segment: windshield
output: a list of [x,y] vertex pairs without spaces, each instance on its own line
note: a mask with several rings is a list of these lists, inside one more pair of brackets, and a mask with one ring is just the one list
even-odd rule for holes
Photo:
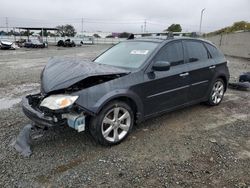
[[135,41],[137,42],[123,42],[116,45],[107,51],[97,58],[94,62],[98,63],[103,64],[121,67],[128,68],[136,68],[140,67],[156,47],[158,45],[157,43],[149,42],[141,42]]

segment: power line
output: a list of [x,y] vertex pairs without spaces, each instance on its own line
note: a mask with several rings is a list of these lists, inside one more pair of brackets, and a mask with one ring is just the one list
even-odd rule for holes
[[[32,18],[28,18],[12,17],[8,17],[16,20],[23,20],[36,21],[41,22],[45,21],[46,22],[52,20],[50,19],[42,19]],[[78,19],[80,18],[53,18],[54,21],[64,22],[65,21],[73,22],[81,20],[82,18]],[[143,19],[120,19],[114,18],[111,20],[116,21],[123,21],[127,22],[134,21],[139,21],[143,22],[145,20]],[[95,21],[109,21],[112,19],[98,18],[88,18],[84,17],[84,20]],[[2,17],[0,17],[0,18],[4,18]]]
[[[142,32],[148,32],[149,25],[151,30],[155,30],[155,28],[162,29],[167,26],[173,24],[162,20],[156,21],[158,19],[127,19],[111,18],[113,19],[97,18],[71,18],[67,19],[61,18],[53,18],[53,20],[43,19],[30,18],[10,17],[0,17],[5,19],[5,27],[6,27],[8,31],[10,27],[9,21],[11,18],[11,27],[15,27],[20,26],[27,25],[44,25],[42,26],[50,25],[50,26],[54,25],[67,24],[71,24],[75,26],[82,32],[84,31],[84,27],[88,28],[92,27],[91,24],[94,24],[99,25],[94,27],[104,27],[101,29],[105,29],[104,25],[137,25],[134,27],[140,27]],[[190,30],[197,30],[197,25],[192,25],[182,24],[180,23],[182,27],[183,27]],[[217,29],[218,27],[214,25],[212,26],[208,26],[204,25],[203,28],[212,30],[213,29]],[[120,26],[118,27],[122,27],[124,26]]]
[[[56,24],[65,23],[65,22],[73,24],[80,23],[81,23],[83,18],[53,18],[52,22],[51,19],[45,19],[29,18],[11,17],[7,17],[7,19],[9,19],[13,20],[13,22],[32,23],[37,23]],[[99,18],[85,18],[84,16],[84,23],[94,23],[113,24],[134,24],[143,23],[144,25],[145,19],[121,19],[115,18],[111,19]],[[162,20],[156,19],[149,19],[151,20],[146,20],[146,23],[148,24],[167,26],[165,25],[170,25],[173,23],[166,22],[162,22]],[[222,27],[217,25],[210,26],[206,26],[206,25],[202,27],[213,29],[215,28]],[[197,25],[180,24],[183,26],[194,27],[194,28],[200,25],[195,24]],[[0,17],[0,18],[4,18],[6,21],[6,17]],[[161,22],[160,23],[157,21],[155,20],[159,20]]]
[[94,23],[107,24],[140,24],[144,22],[110,22],[96,21],[85,21],[85,23]]

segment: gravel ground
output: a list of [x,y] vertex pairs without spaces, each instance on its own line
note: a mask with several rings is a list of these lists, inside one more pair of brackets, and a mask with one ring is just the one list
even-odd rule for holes
[[[98,46],[87,46],[76,48],[61,48],[51,47],[47,49],[19,49],[15,51],[0,51],[0,142],[0,187],[243,187],[250,187],[250,93],[228,89],[222,104],[215,107],[208,107],[204,105],[196,105],[151,119],[136,126],[130,136],[119,145],[112,147],[103,147],[95,143],[92,138],[85,133],[78,133],[69,127],[56,127],[45,132],[36,132],[36,137],[32,142],[33,153],[30,158],[23,158],[9,145],[19,132],[29,121],[22,113],[20,105],[21,96],[39,91],[39,76],[42,69],[50,57],[55,56],[80,57],[89,60],[110,46],[104,45]],[[250,71],[250,61],[228,57],[230,61],[229,66],[232,78],[237,77],[241,72]]]

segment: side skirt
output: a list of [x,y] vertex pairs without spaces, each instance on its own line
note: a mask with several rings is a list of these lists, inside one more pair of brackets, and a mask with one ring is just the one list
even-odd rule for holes
[[204,98],[194,101],[183,104],[172,108],[168,109],[158,112],[156,112],[152,114],[145,116],[140,119],[138,119],[137,123],[140,123],[148,119],[150,119],[154,117],[157,117],[163,114],[171,112],[177,110],[182,109],[186,107],[192,106],[196,104],[200,104],[199,103],[207,101],[207,97],[205,98]]

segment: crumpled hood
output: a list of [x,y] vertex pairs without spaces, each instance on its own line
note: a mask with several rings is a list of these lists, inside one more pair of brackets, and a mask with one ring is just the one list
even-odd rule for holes
[[41,78],[42,86],[42,90],[44,93],[48,93],[52,91],[63,89],[67,88],[78,82],[83,80],[84,79],[92,76],[103,75],[111,75],[116,74],[129,73],[129,71],[121,68],[117,68],[112,66],[100,64],[89,61],[85,61],[74,58],[52,58],[45,67],[42,73]]

